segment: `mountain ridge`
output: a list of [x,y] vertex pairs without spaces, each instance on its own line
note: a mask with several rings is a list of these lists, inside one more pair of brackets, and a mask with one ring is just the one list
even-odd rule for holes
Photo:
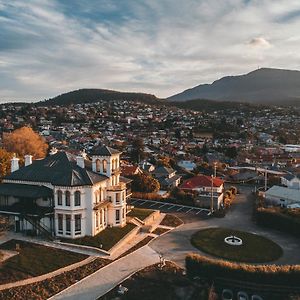
[[242,75],[230,76],[226,76],[219,79],[210,84],[201,84],[192,88],[187,89],[180,93],[174,95],[167,98],[168,101],[183,101],[199,99],[205,99],[219,101],[223,101],[244,102],[260,104],[300,104],[300,71],[294,70],[267,68],[261,68]]

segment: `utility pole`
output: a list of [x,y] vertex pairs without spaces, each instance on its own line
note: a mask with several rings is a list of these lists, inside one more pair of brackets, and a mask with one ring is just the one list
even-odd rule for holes
[[214,162],[214,177],[216,177],[216,172],[217,164],[218,163]]
[[265,191],[267,191],[267,171],[265,168]]
[[213,182],[214,178],[212,174],[211,177],[211,209],[210,207],[211,215],[213,213],[214,209],[214,208],[213,205],[214,207],[213,200]]

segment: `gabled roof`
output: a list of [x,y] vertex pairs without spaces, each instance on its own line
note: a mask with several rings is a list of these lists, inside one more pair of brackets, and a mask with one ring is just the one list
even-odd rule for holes
[[153,171],[154,174],[158,174],[167,175],[174,173],[175,171],[174,169],[163,166],[159,167]]
[[121,154],[121,152],[115,149],[111,148],[107,146],[102,146],[98,145],[93,148],[91,152],[92,155],[105,156],[111,156],[115,154]]
[[278,198],[292,201],[296,202],[300,202],[300,194],[299,190],[274,185],[269,189],[265,192],[266,198],[270,198],[274,197]]
[[211,176],[199,175],[201,176],[196,176],[185,181],[180,187],[182,189],[192,189],[204,187],[211,187],[213,183],[213,187],[220,187],[224,182],[223,180],[217,177],[212,178]]
[[91,162],[85,159],[85,168],[82,168],[77,165],[76,156],[62,151],[41,160],[35,160],[30,166],[23,167],[7,176],[3,179],[27,181],[30,182],[44,182],[59,186],[76,186],[91,185],[108,179],[108,177],[95,173],[91,170]]
[[141,169],[137,166],[124,166],[120,169],[122,169],[122,174],[125,176],[130,176],[142,173]]

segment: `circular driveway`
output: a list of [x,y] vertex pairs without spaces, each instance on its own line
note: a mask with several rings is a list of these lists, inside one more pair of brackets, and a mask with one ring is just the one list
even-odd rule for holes
[[187,254],[192,252],[202,254],[208,256],[208,255],[201,252],[192,246],[190,242],[190,238],[192,234],[201,229],[209,227],[223,227],[246,231],[264,236],[272,240],[281,246],[284,252],[282,257],[276,261],[271,262],[275,264],[300,264],[300,257],[299,253],[300,245],[300,240],[288,234],[270,229],[257,226],[252,220],[252,214],[251,187],[243,186],[239,186],[240,193],[236,198],[232,207],[224,218],[211,218],[191,217],[190,220],[188,215],[185,215],[183,219],[185,224],[160,237],[159,237],[149,244],[152,249],[163,255],[165,259],[171,260],[183,267],[185,266],[185,258]]

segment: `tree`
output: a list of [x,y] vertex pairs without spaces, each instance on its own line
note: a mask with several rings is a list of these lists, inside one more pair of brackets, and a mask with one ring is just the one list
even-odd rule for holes
[[7,175],[10,171],[11,164],[11,160],[13,156],[13,154],[9,152],[2,148],[0,148],[0,178],[2,178]]
[[24,155],[29,154],[36,158],[42,158],[46,155],[48,147],[47,143],[44,140],[41,136],[33,131],[32,128],[27,127],[23,127],[15,130],[11,133],[3,133],[3,144],[5,149],[9,152],[16,153],[19,157],[24,157]]
[[132,149],[131,154],[132,158],[135,162],[139,162],[141,160],[145,158],[144,147],[144,143],[142,139],[141,138],[137,138],[133,141],[132,145]]
[[133,180],[132,185],[132,191],[134,192],[138,192],[151,193],[156,192],[160,189],[160,185],[158,181],[150,175],[144,174],[139,174],[132,176]]

